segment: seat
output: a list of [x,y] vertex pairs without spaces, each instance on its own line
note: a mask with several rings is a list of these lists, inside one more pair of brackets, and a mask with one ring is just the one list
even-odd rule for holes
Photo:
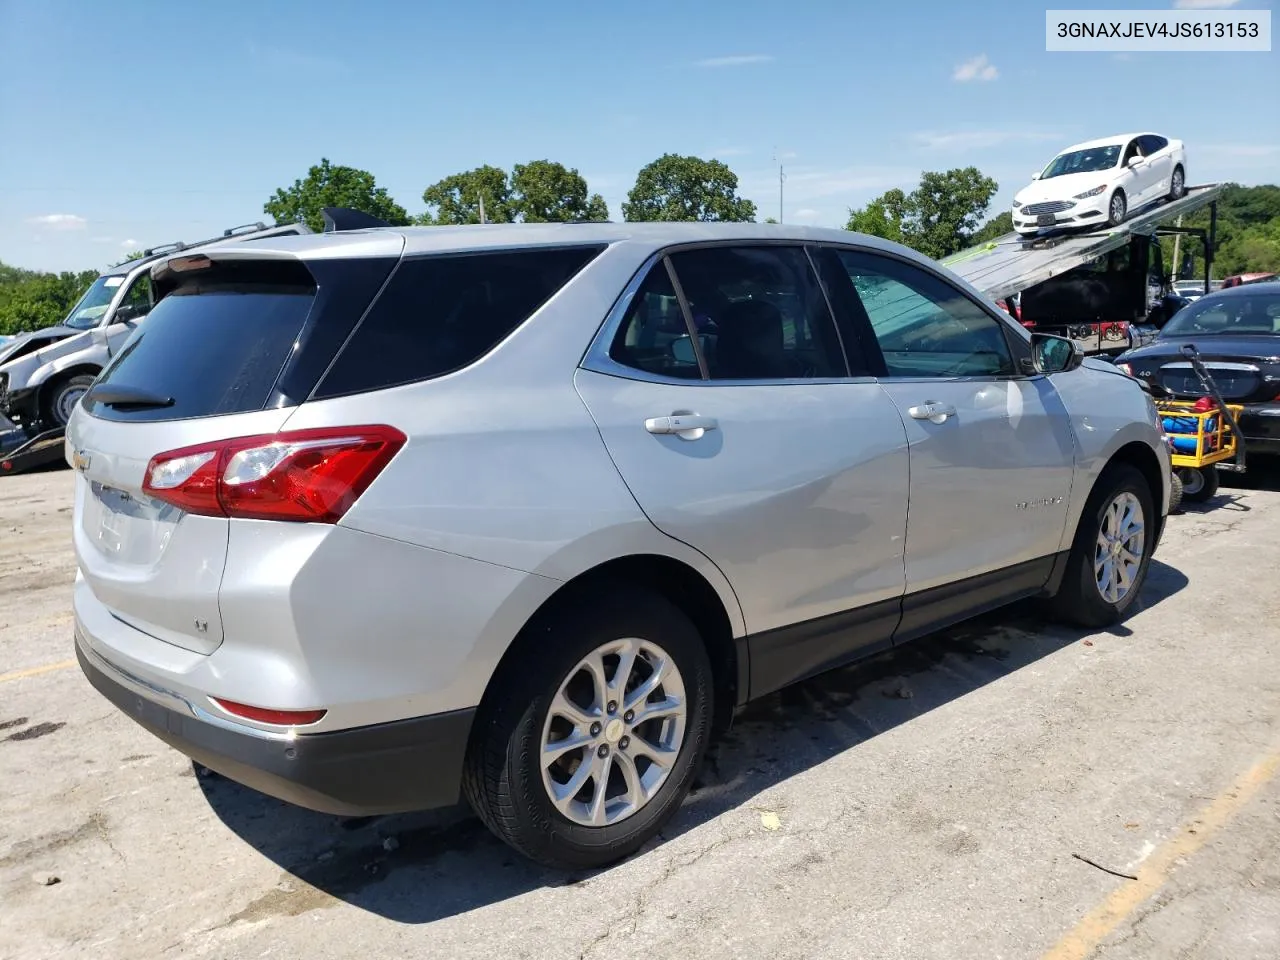
[[718,337],[714,368],[710,371],[714,379],[783,379],[802,375],[787,353],[785,346],[783,318],[778,308],[769,302],[757,300],[745,300],[731,304],[723,310],[717,321]]

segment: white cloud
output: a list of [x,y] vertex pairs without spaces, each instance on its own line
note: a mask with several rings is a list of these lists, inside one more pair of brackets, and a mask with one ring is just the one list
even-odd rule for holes
[[1173,7],[1176,9],[1217,9],[1235,7],[1239,2],[1239,0],[1174,0]]
[[815,220],[821,216],[820,211],[815,209],[806,207],[794,211],[791,215],[791,219],[807,222]]
[[995,80],[998,76],[998,69],[989,61],[985,53],[974,57],[958,65],[953,74],[953,80],[960,82],[967,82],[975,80],[988,81]]
[[88,222],[86,218],[72,214],[56,213],[29,218],[27,222],[35,225],[57,230],[80,230],[85,228]]
[[1004,130],[972,130],[941,132],[919,132],[912,135],[912,139],[920,146],[932,150],[945,150],[951,152],[957,152],[998,146],[1016,142],[1041,142],[1062,140],[1063,136],[1056,132]]
[[119,245],[123,248],[131,251],[138,248],[139,244],[135,239],[130,238],[122,241]]
[[699,67],[710,68],[741,66],[769,62],[775,59],[773,55],[763,54],[752,54],[748,55],[735,55],[709,58],[696,61],[694,65]]

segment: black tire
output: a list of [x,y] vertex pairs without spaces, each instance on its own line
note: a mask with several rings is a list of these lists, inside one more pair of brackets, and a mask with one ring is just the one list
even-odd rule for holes
[[[1050,611],[1054,618],[1075,626],[1094,629],[1110,626],[1122,620],[1141,592],[1149,567],[1158,518],[1154,495],[1144,475],[1133,466],[1119,463],[1110,465],[1099,478],[1084,508],[1067,562],[1067,566],[1059,592],[1050,602]],[[1143,512],[1143,552],[1132,586],[1118,602],[1110,602],[1104,598],[1098,586],[1094,571],[1095,549],[1107,508],[1123,493],[1131,493],[1137,498]]]
[[1219,475],[1215,466],[1207,466],[1200,468],[1186,468],[1184,474],[1181,478],[1184,488],[1183,497],[1186,502],[1202,503],[1211,499],[1217,494],[1219,487]]
[[[563,606],[558,612],[529,627],[516,642],[521,645],[492,685],[477,715],[465,762],[463,792],[476,814],[494,834],[524,856],[554,869],[598,869],[631,855],[662,829],[684,800],[707,748],[713,714],[713,678],[706,648],[696,628],[680,610],[660,595],[636,588],[622,587],[599,594],[597,601]],[[575,823],[555,808],[543,783],[539,759],[542,733],[551,701],[577,664],[598,647],[623,637],[658,642],[675,663],[684,682],[688,710],[683,742],[665,782],[651,799],[630,816],[611,825],[597,827]]]
[[1181,165],[1176,165],[1171,176],[1171,188],[1168,198],[1171,202],[1177,200],[1186,195],[1185,171]]
[[1171,475],[1171,484],[1169,513],[1173,514],[1180,511],[1184,495],[1184,490],[1181,478],[1175,469]]
[[1107,223],[1111,226],[1117,226],[1124,222],[1127,215],[1127,199],[1123,191],[1118,189],[1113,194],[1108,206],[1108,216]]
[[66,427],[69,421],[70,414],[80,397],[97,378],[93,374],[81,374],[53,381],[43,392],[41,413],[45,423],[50,427]]

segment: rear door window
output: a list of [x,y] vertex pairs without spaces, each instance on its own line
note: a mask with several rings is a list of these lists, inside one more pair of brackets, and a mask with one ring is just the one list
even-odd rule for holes
[[802,246],[717,246],[673,252],[670,259],[689,306],[711,380],[757,380],[843,378],[849,375],[839,336],[818,279]]
[[599,245],[422,257],[403,261],[318,388],[315,398],[328,398],[426,380],[464,368],[487,354],[543,305],[605,248]]
[[303,265],[296,262],[232,262],[192,274],[161,299],[99,379],[99,384],[133,388],[173,402],[165,405],[110,406],[94,400],[92,391],[83,401],[88,413],[101,418],[117,420],[167,420],[256,411],[264,407],[306,321],[316,295],[316,283]]

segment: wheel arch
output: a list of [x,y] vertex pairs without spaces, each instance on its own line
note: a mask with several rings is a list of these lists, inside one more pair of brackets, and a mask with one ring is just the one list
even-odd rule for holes
[[745,698],[748,687],[747,647],[744,638],[736,634],[732,617],[714,586],[703,574],[686,562],[667,555],[648,553],[627,555],[603,562],[578,574],[562,584],[537,607],[503,654],[488,680],[481,701],[481,709],[511,672],[518,669],[521,655],[537,636],[539,626],[588,595],[597,597],[614,586],[640,586],[665,598],[688,616],[704,640],[712,667],[715,693],[714,727],[718,732],[727,729],[735,709]]
[[1089,494],[1090,498],[1112,465],[1125,464],[1133,467],[1141,473],[1151,489],[1153,498],[1157,504],[1156,531],[1155,542],[1158,546],[1170,507],[1171,491],[1164,483],[1164,476],[1158,456],[1147,443],[1134,440],[1126,443],[1117,449],[1108,459],[1105,466],[1095,479]]
[[91,376],[95,378],[101,373],[102,367],[93,363],[83,362],[52,370],[37,389],[37,403],[42,416],[47,404],[51,399],[52,394],[59,385],[77,376]]

